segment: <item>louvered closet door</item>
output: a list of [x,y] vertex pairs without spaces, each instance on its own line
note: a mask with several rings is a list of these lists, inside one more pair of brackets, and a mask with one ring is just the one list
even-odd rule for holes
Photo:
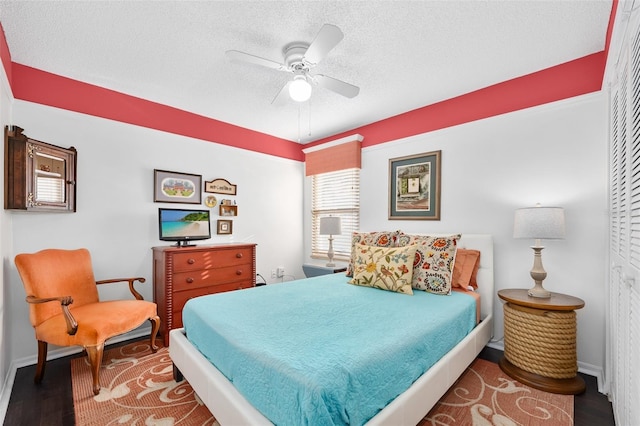
[[616,70],[616,80],[611,88],[610,99],[610,251],[611,263],[609,293],[609,315],[607,359],[607,379],[617,425],[640,425],[640,299],[639,295],[640,281],[640,32],[639,19],[636,15],[628,27],[625,43]]

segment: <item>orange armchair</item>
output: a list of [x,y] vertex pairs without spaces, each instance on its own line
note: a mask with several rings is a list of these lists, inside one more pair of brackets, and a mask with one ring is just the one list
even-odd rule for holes
[[[29,305],[30,321],[35,330],[35,334],[38,344],[38,360],[34,382],[40,383],[44,375],[48,345],[49,343],[60,346],[81,346],[86,350],[91,368],[93,380],[93,391],[96,395],[100,392],[99,375],[105,341],[110,338],[133,330],[148,320],[153,324],[150,339],[152,351],[156,352],[158,348],[155,342],[160,323],[155,303],[144,301],[142,296],[134,289],[133,282],[138,281],[144,284],[145,278],[129,278],[95,281],[89,252],[85,249],[69,250],[47,249],[31,254],[20,254],[16,256],[15,263],[23,283],[27,295],[26,300]],[[99,301],[97,285],[125,281],[129,282],[129,288],[136,300]]]

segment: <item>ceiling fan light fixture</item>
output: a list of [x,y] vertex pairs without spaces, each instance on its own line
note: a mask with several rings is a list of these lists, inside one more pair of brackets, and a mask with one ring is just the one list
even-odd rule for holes
[[311,86],[304,76],[300,75],[296,75],[294,79],[289,86],[289,94],[292,100],[299,102],[305,102],[310,98],[312,90]]

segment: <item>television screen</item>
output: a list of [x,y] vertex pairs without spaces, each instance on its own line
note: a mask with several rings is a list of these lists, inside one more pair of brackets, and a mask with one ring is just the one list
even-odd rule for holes
[[163,241],[176,241],[178,246],[187,246],[189,241],[202,240],[211,238],[210,223],[210,210],[178,209],[159,208],[159,239]]

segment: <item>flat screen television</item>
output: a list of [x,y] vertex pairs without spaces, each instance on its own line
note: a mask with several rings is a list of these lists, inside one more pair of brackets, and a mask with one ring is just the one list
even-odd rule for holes
[[210,210],[182,209],[159,208],[159,239],[163,241],[175,241],[177,247],[192,246],[191,241],[211,239],[210,220]]

